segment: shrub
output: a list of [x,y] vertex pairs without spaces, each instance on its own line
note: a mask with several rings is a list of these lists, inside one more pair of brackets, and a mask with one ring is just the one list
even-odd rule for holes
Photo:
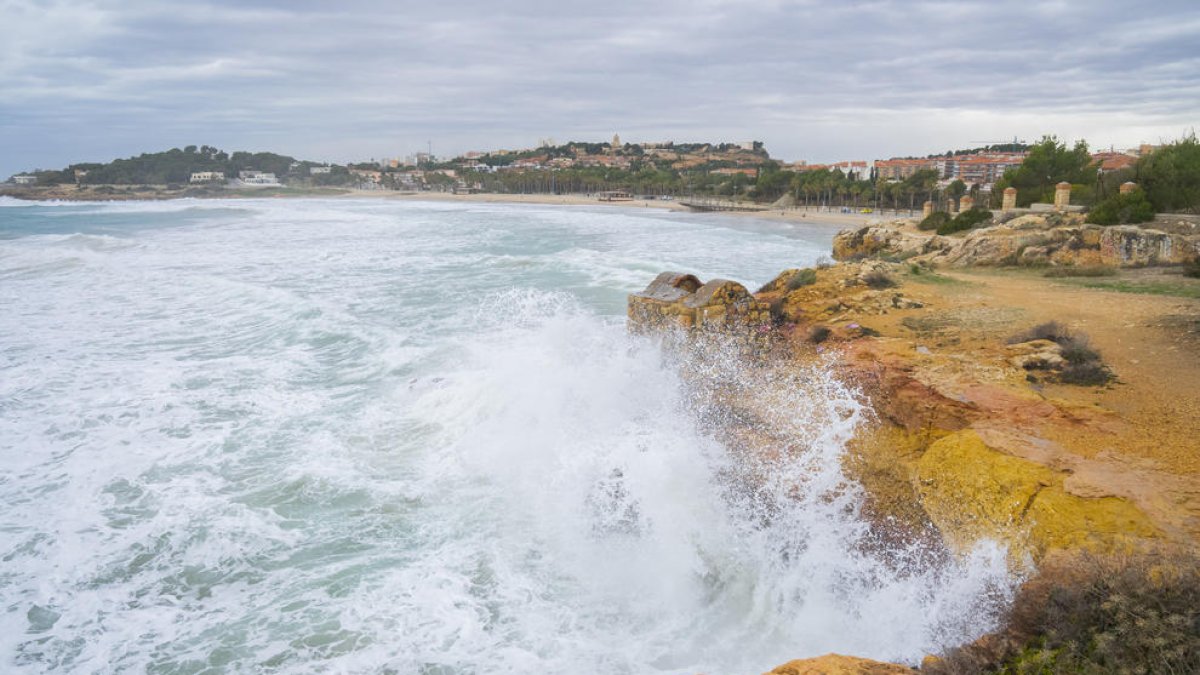
[[768,307],[770,316],[774,325],[781,325],[786,321],[787,317],[785,309],[785,302],[783,297],[779,297],[771,302]]
[[1016,344],[1038,340],[1050,340],[1056,342],[1070,340],[1072,335],[1068,328],[1056,321],[1050,321],[1033,327],[1012,336],[1007,340],[1007,344]]
[[1143,223],[1154,220],[1155,211],[1142,190],[1138,189],[1126,194],[1120,194],[1112,196],[1093,207],[1087,216],[1086,222],[1099,225],[1109,225]]
[[951,217],[947,212],[935,211],[920,221],[917,226],[919,230],[928,231],[937,230],[947,223],[951,221]]
[[809,268],[798,270],[798,271],[787,283],[787,290],[795,290],[802,287],[814,284],[817,277],[816,270]]
[[1101,355],[1090,347],[1090,340],[1086,334],[1073,334],[1063,325],[1054,321],[1050,321],[1030,328],[1009,338],[1008,343],[1015,344],[1042,339],[1052,341],[1060,345],[1060,355],[1066,363],[1059,373],[1059,381],[1063,383],[1082,386],[1098,386],[1107,383],[1112,377],[1112,373],[1102,362]]
[[1098,386],[1106,384],[1111,377],[1110,371],[1101,363],[1097,359],[1080,362],[1069,362],[1059,374],[1059,379],[1062,383],[1080,386]]
[[819,344],[827,340],[831,336],[832,332],[828,327],[821,325],[816,325],[811,328],[808,335],[808,340],[814,344]]
[[1051,675],[1085,673],[1200,673],[1200,568],[1195,557],[1182,554],[1142,554],[1134,557],[1104,558],[1082,553],[1073,558],[1051,561],[1019,590],[1000,633],[947,653],[943,659],[927,667],[930,674],[1033,673]]
[[1185,277],[1194,278],[1200,278],[1200,259],[1184,265],[1182,272]]
[[895,280],[891,278],[888,274],[880,270],[874,270],[862,276],[861,279],[864,284],[873,289],[878,290],[895,287],[897,284]]
[[972,229],[982,223],[991,219],[992,215],[990,210],[982,208],[976,207],[966,211],[962,212],[943,225],[937,228],[937,234],[941,235],[945,235],[967,230]]
[[1090,348],[1090,341],[1084,333],[1065,341],[1062,347],[1060,353],[1063,359],[1066,360],[1069,364],[1080,365],[1088,362],[1099,361],[1100,357],[1099,353]]

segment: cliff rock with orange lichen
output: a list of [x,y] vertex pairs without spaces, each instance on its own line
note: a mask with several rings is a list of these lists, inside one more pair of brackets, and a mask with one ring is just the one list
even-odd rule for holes
[[[862,483],[866,492],[865,513],[888,526],[935,532],[949,550],[966,550],[982,538],[1003,540],[1017,557],[1027,554],[1036,560],[1053,550],[1080,549],[1115,552],[1153,541],[1194,542],[1200,534],[1200,490],[1193,478],[1145,458],[1123,456],[1117,449],[1140,432],[1121,412],[1087,401],[1092,390],[1056,384],[1054,369],[1063,359],[1047,340],[1009,346],[1004,339],[1020,326],[1022,309],[974,298],[969,286],[922,268],[868,261],[806,272],[789,269],[754,295],[726,280],[704,284],[690,275],[666,274],[630,300],[630,328],[652,332],[668,325],[688,331],[703,326],[741,334],[747,343],[760,344],[767,324],[772,342],[788,348],[754,352],[761,358],[803,361],[836,352],[832,365],[840,378],[857,386],[875,413],[876,423],[863,429],[844,460],[847,473]],[[721,290],[695,301],[704,286]],[[1168,442],[1187,443],[1187,429]]]

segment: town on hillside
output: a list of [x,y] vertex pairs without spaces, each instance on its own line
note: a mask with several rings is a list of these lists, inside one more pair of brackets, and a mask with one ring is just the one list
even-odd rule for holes
[[[1121,185],[1139,182],[1141,168],[1160,146],[1143,144],[1135,148],[1094,152],[1082,141],[1070,147],[1050,136],[1035,144],[1014,141],[926,156],[816,163],[774,160],[760,141],[728,142],[624,142],[615,134],[609,142],[557,142],[545,138],[534,148],[467,152],[455,157],[439,157],[430,152],[342,165],[302,160],[272,153],[227,152],[211,146],[189,146],[106,163],[75,164],[60,170],[38,170],[12,176],[0,192],[19,195],[22,189],[75,186],[95,194],[128,192],[131,186],[152,186],[172,196],[210,196],[271,188],[289,190],[370,190],[420,193],[583,194],[604,201],[676,199],[701,210],[818,208],[867,213],[885,210],[914,214],[923,210],[956,211],[962,203],[995,208],[1003,206],[1007,190],[1015,208],[1053,200],[1061,182],[1071,184],[1070,203],[1084,208],[1118,194]],[[1030,161],[1067,169],[1021,171]],[[1172,145],[1196,145],[1194,135]],[[1033,173],[1046,174],[1040,181],[1029,179]]]

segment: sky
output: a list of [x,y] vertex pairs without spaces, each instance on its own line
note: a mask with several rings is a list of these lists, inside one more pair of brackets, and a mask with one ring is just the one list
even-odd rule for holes
[[606,141],[619,132],[623,141],[763,141],[774,158],[819,162],[921,155],[1013,139],[1036,141],[1044,134],[1120,148],[1175,139],[1200,126],[1200,0],[1161,1],[1049,0],[1039,2],[854,0],[506,1],[280,1],[0,0],[0,179],[18,171],[117,158],[195,144],[234,150],[272,151],[312,160],[341,162],[404,156],[431,147],[439,157],[475,150],[535,147],[540,139]]

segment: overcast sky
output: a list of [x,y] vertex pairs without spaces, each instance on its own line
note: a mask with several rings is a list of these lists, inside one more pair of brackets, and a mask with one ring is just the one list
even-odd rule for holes
[[279,152],[309,159],[335,161],[400,156],[424,149],[431,140],[435,154],[535,145],[540,138],[567,140],[679,140],[763,140],[776,158],[826,161],[927,153],[1012,138],[1035,140],[1045,133],[1119,147],[1176,138],[1200,124],[1200,0],[1160,1],[1054,0],[1046,2],[698,0],[651,2],[506,0],[393,2],[265,2],[101,0],[72,2],[0,0],[0,175],[80,161],[100,161],[190,144]]

